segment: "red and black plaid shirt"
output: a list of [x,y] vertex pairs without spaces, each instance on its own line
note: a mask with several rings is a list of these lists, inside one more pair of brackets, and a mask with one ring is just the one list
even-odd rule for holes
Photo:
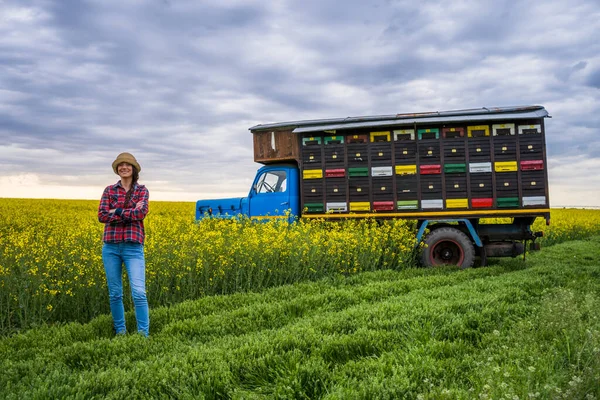
[[[106,187],[103,193],[98,210],[98,218],[100,222],[105,223],[103,241],[108,243],[131,242],[143,244],[144,242],[145,234],[143,221],[148,212],[148,207],[149,193],[144,185],[136,184],[128,204],[125,204],[126,191],[120,181],[115,184]],[[110,212],[111,209],[119,209],[120,215]]]

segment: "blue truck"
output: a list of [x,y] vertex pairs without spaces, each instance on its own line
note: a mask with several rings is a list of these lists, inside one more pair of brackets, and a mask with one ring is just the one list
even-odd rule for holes
[[525,253],[528,241],[530,250],[540,250],[536,239],[544,234],[532,231],[532,225],[538,216],[550,223],[549,195],[544,121],[549,115],[543,106],[518,106],[417,113],[296,121],[257,125],[248,129],[253,133],[254,161],[261,164],[247,197],[201,200],[196,203],[196,218],[233,218],[241,215],[260,220],[287,219],[292,223],[297,219],[314,218],[337,220],[346,218],[407,219],[417,220],[416,243],[424,242],[420,261],[427,266],[453,264],[464,268],[473,266],[476,256],[484,266],[488,257],[513,257]]

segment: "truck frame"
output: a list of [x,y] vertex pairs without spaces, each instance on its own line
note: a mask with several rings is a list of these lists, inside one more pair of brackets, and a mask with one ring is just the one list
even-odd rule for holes
[[[407,219],[417,220],[416,244],[425,243],[420,259],[424,265],[454,264],[464,268],[472,266],[477,255],[485,266],[488,257],[513,257],[525,253],[527,240],[531,242],[530,250],[539,250],[539,244],[534,241],[544,233],[531,231],[532,225],[538,216],[550,223],[550,215],[544,120],[549,115],[543,106],[519,106],[391,115],[296,121],[253,126],[254,161],[264,165],[257,173],[247,198],[199,200],[196,205],[196,218],[246,216],[259,220],[310,218],[332,220],[348,218]],[[488,218],[507,218],[511,221],[489,222]]]

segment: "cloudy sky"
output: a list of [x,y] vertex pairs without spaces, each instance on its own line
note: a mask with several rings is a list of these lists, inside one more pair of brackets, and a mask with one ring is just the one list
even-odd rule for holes
[[600,3],[596,0],[454,0],[377,0],[373,1],[293,0],[0,0],[0,197],[88,198],[99,199],[104,187],[118,179],[111,169],[112,160],[122,151],[132,152],[143,166],[140,181],[150,189],[151,199],[191,201],[201,198],[246,195],[258,166],[253,160],[251,125],[293,120],[536,104],[545,106],[552,118],[546,120],[551,206],[600,206]]

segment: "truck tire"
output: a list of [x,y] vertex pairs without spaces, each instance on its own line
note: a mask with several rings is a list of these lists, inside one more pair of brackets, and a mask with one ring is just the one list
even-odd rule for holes
[[466,234],[455,228],[443,227],[434,230],[428,234],[424,241],[427,246],[422,251],[421,261],[423,265],[429,267],[441,265],[456,265],[462,268],[469,268],[473,266],[475,255],[475,250],[472,242]]

